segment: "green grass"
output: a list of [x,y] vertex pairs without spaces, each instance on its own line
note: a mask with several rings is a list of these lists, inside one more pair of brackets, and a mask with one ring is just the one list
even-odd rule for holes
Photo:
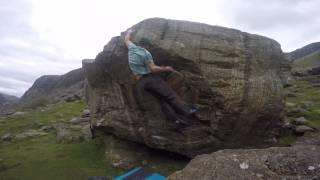
[[[295,96],[293,96],[287,97],[286,101],[287,103],[287,107],[289,110],[298,107],[306,109],[305,113],[303,110],[300,114],[297,114],[293,117],[289,117],[289,120],[293,120],[294,118],[302,116],[306,118],[307,119],[307,123],[310,127],[319,128],[320,130],[320,88],[318,87],[313,87],[310,82],[299,80],[295,82],[294,86],[290,87],[288,91],[295,94]],[[277,145],[280,146],[288,146],[292,144],[296,141],[297,137],[293,132],[286,132],[279,137]]]
[[300,80],[301,81],[297,81],[295,85],[297,85],[292,88],[292,90],[296,91],[296,93],[297,97],[288,97],[287,100],[289,102],[297,103],[301,103],[304,101],[310,101],[316,104],[316,105],[320,105],[320,97],[320,88],[314,87],[313,88],[309,82]]
[[278,139],[277,145],[280,146],[289,146],[295,142],[297,138],[294,134],[290,133],[285,135],[284,135]]
[[37,107],[46,106],[44,105],[49,104],[49,99],[47,97],[39,96],[41,97],[34,98],[28,102],[28,103],[21,106],[20,109],[23,110],[29,110],[27,109],[32,110],[39,108]]
[[[78,144],[57,144],[54,133],[52,130],[47,136],[26,139],[17,141],[0,143],[0,174],[0,179],[28,179],[32,180],[41,179],[86,179],[90,176],[97,175],[114,175],[120,172],[118,169],[113,169],[107,161],[105,161],[104,154],[105,147],[104,142],[100,139],[96,139],[91,141]],[[73,117],[79,116],[85,105],[81,100],[77,102],[63,103],[50,105],[45,108],[39,108],[34,111],[27,112],[24,114],[10,117],[5,120],[0,127],[0,135],[10,132],[14,134],[22,132],[29,129],[36,129],[43,125],[48,125],[54,122],[69,120]]]
[[320,66],[320,51],[318,51],[314,53],[307,56],[301,58],[294,61],[292,66],[293,66],[294,69],[306,69],[314,67]]
[[79,116],[82,110],[85,106],[84,102],[80,101],[76,101],[76,102],[53,104],[48,105],[48,107],[40,107],[33,111],[26,112],[25,114],[13,116],[10,117],[5,120],[0,127],[0,135],[7,133],[19,133],[28,129],[36,129],[43,125],[47,125],[53,122],[66,121],[70,120],[73,117]]
[[110,163],[107,162],[104,157],[104,153],[105,147],[101,138],[78,144],[59,144],[55,143],[55,138],[53,134],[48,135],[50,136],[25,140],[18,143],[2,144],[0,149],[0,158],[3,159],[2,165],[2,169],[0,169],[0,179],[4,179],[43,180],[43,179],[50,180],[56,180],[87,179],[91,176],[106,175],[111,177],[120,173],[120,171],[111,167]]
[[308,111],[299,115],[304,117],[308,120],[308,124],[314,127],[319,128],[320,128],[320,88],[318,87],[312,87],[310,83],[306,81],[300,81],[297,81],[295,85],[291,90],[296,92],[296,97],[289,97],[287,98],[287,102],[293,103],[301,107],[305,106],[304,103],[307,102],[311,103],[311,105],[305,109]]
[[[85,180],[92,176],[103,176],[112,177],[122,174],[124,170],[113,168],[111,160],[106,157],[105,153],[106,149],[113,151],[118,151],[124,147],[120,146],[116,147],[109,145],[118,141],[111,142],[110,136],[102,136],[86,142],[74,144],[58,144],[56,141],[55,132],[51,129],[46,136],[29,138],[18,140],[14,140],[10,142],[0,142],[0,179],[11,180],[66,180]],[[39,107],[35,110],[24,114],[5,118],[5,122],[2,122],[0,128],[0,136],[6,133],[16,134],[31,129],[37,129],[44,125],[50,125],[56,122],[68,121],[73,117],[78,117],[85,106],[85,102],[80,101],[74,102],[56,104],[52,104],[45,107]],[[150,151],[143,155],[143,159],[149,163],[145,167],[164,175],[168,175],[183,168],[187,164],[189,160],[184,159],[180,159],[175,155],[170,155],[170,153],[162,153]],[[136,152],[130,152],[131,155]]]

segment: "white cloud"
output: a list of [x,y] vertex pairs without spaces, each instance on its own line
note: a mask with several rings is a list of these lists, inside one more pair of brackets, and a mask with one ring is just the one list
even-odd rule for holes
[[208,24],[231,27],[252,33],[264,35],[277,40],[281,44],[284,51],[290,51],[312,42],[320,40],[320,14],[318,10],[320,2],[315,0],[271,0],[267,1],[257,0],[199,0],[195,1],[175,0],[163,0],[159,1],[141,0],[136,1],[124,0],[111,1],[99,0],[1,0],[0,5],[0,57],[0,77],[13,80],[19,90],[5,89],[5,85],[0,85],[3,91],[17,95],[21,95],[27,88],[19,85],[19,81],[26,82],[31,86],[35,79],[44,74],[62,74],[81,66],[81,59],[88,58],[94,58],[111,38],[118,35],[123,31],[142,20],[147,18],[156,17],[200,22]]
[[319,30],[320,32],[320,12],[318,8],[320,5],[320,1],[312,0],[268,0],[270,1],[254,0],[249,1],[241,0],[231,0],[227,1],[219,1],[219,13],[225,15],[225,25],[231,27],[237,28],[248,32],[263,35],[275,39],[282,45],[282,49],[287,52],[291,51],[313,42],[320,41]]

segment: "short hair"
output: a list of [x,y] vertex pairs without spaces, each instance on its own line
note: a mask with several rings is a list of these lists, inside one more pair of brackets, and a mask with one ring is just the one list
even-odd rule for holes
[[143,39],[142,37],[138,43],[139,45],[144,46],[150,46],[151,45],[151,41],[147,38],[143,37]]

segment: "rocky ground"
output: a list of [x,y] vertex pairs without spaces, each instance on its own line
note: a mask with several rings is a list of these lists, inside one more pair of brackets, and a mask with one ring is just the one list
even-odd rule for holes
[[75,101],[73,102],[61,102],[57,104],[51,104],[37,108],[31,111],[20,111],[10,115],[0,117],[0,179],[19,179],[24,180],[47,179],[55,179],[67,180],[74,179],[82,179],[86,180],[92,176],[104,176],[110,178],[120,174],[130,168],[137,166],[143,166],[153,171],[159,172],[165,175],[169,175],[175,171],[183,168],[189,161],[189,159],[172,154],[153,150],[141,145],[117,139],[117,138],[97,132],[95,134],[96,138],[92,139],[92,134],[90,130],[89,117],[89,111],[85,109],[85,103],[81,101]]
[[[192,160],[184,169],[173,174],[167,179],[174,180],[189,180],[198,179],[209,180],[213,179],[218,180],[231,179],[229,180],[267,179],[303,179],[308,180],[315,179],[320,179],[320,146],[314,144],[312,145],[298,144],[292,147],[274,147],[266,149],[255,149],[245,150],[241,149],[237,150],[222,150],[211,154],[201,155]],[[320,142],[319,134],[317,134],[315,141]]]

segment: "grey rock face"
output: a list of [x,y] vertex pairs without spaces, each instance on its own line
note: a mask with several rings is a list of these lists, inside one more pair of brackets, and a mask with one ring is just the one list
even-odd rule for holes
[[159,65],[171,65],[184,76],[180,79],[170,74],[162,74],[164,78],[185,101],[196,105],[199,109],[199,115],[203,122],[193,121],[188,127],[177,129],[173,122],[167,121],[156,98],[140,87],[136,87],[134,79],[128,67],[127,49],[121,37],[115,37],[105,46],[103,51],[93,60],[83,60],[83,67],[86,80],[85,91],[91,114],[91,127],[99,127],[120,137],[133,141],[143,143],[151,147],[167,150],[190,156],[225,148],[252,147],[264,147],[272,144],[274,137],[282,123],[284,106],[283,95],[283,87],[286,77],[282,70],[288,68],[279,44],[274,40],[232,29],[191,22],[160,19],[155,18],[146,20],[132,27],[135,31],[132,41],[137,42],[143,37],[149,38],[152,44],[149,50],[153,55],[155,63]]
[[224,150],[209,154],[198,156],[194,159],[182,170],[175,173],[168,177],[169,180],[213,180],[211,179],[219,180],[223,180],[227,179],[234,180],[261,179],[290,179],[294,180],[301,179],[320,179],[320,158],[319,154],[320,150],[320,146],[308,145],[306,146],[282,147],[276,147],[265,149],[237,150]]

